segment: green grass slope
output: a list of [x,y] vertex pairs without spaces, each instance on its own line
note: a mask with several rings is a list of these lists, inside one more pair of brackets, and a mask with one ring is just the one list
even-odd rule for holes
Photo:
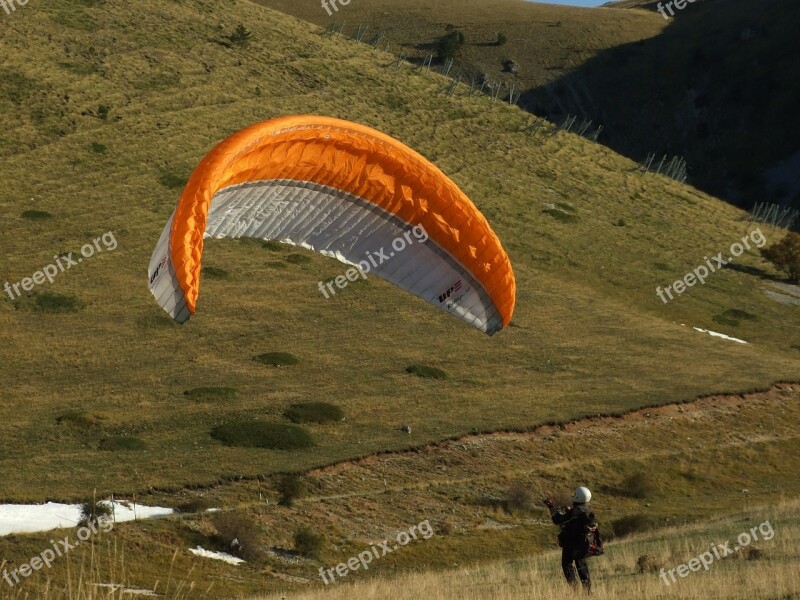
[[[387,68],[393,57],[347,40],[326,40],[315,27],[243,0],[220,5],[196,0],[141,3],[134,12],[121,0],[56,1],[22,8],[1,23],[0,138],[0,282],[15,282],[111,230],[119,245],[75,266],[23,299],[0,301],[0,439],[1,496],[9,500],[86,497],[92,489],[121,491],[213,482],[220,478],[298,469],[479,430],[510,428],[685,399],[708,392],[749,388],[800,377],[798,307],[779,303],[763,294],[771,276],[752,252],[740,260],[749,270],[725,270],[666,306],[654,292],[741,238],[748,231],[739,211],[691,188],[655,176],[643,178],[630,161],[576,136],[523,133],[530,116],[518,109],[460,92],[447,98],[447,82],[435,75]],[[267,247],[247,241],[207,243],[199,313],[186,327],[173,326],[150,297],[145,280],[150,254],[192,168],[224,136],[254,122],[289,113],[320,113],[366,123],[397,137],[439,164],[483,210],[510,253],[518,281],[518,306],[512,327],[491,339],[375,278],[326,300],[316,285],[343,272],[340,263],[296,249]],[[313,445],[290,451],[229,445],[209,435],[215,428],[244,419],[289,425],[283,411],[293,403],[326,401],[344,410],[344,422],[302,424]],[[253,33],[249,46],[229,48],[220,42],[242,23]],[[270,352],[291,353],[299,362],[278,368],[252,359]],[[415,364],[442,368],[450,377],[440,380],[416,377],[404,369]],[[697,332],[691,326],[720,330],[751,342],[742,346]],[[733,309],[753,317],[719,323]],[[307,438],[284,426],[280,435]],[[398,430],[408,422],[412,435]]]

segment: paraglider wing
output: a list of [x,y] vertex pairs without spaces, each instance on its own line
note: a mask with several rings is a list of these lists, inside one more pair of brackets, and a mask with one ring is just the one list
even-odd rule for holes
[[334,258],[382,278],[469,323],[490,335],[508,325],[515,305],[515,281],[508,257],[485,218],[463,192],[432,163],[400,142],[373,129],[350,122],[320,116],[295,116],[278,118],[246,128],[223,141],[204,158],[193,173],[152,255],[149,270],[149,286],[158,303],[179,323],[187,321],[196,309],[204,238],[258,238],[300,246]]

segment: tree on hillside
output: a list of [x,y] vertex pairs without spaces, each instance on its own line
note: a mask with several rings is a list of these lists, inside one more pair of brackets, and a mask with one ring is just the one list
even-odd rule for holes
[[437,45],[437,55],[440,60],[444,60],[455,57],[456,52],[465,44],[465,36],[461,31],[455,30],[451,30],[439,39]]
[[781,271],[787,274],[791,282],[796,283],[800,283],[800,234],[791,232],[779,242],[760,250],[762,257],[773,264],[777,268]]
[[507,38],[503,33],[499,32],[497,34],[497,39],[495,43],[496,46],[500,46],[504,45],[507,41]]

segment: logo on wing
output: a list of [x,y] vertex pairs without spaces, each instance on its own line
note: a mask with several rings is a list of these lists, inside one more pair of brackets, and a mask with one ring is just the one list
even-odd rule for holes
[[150,286],[152,287],[155,281],[161,273],[166,267],[167,263],[167,258],[165,255],[162,259],[152,274],[150,278]]

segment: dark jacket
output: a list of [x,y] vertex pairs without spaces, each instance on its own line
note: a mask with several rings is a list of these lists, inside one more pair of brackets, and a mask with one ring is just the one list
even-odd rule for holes
[[552,520],[554,524],[561,526],[564,532],[563,541],[564,547],[577,551],[588,551],[589,543],[586,536],[587,532],[586,529],[587,525],[592,526],[597,526],[596,520],[594,515],[586,504],[577,504],[563,513],[556,511],[552,512]]

